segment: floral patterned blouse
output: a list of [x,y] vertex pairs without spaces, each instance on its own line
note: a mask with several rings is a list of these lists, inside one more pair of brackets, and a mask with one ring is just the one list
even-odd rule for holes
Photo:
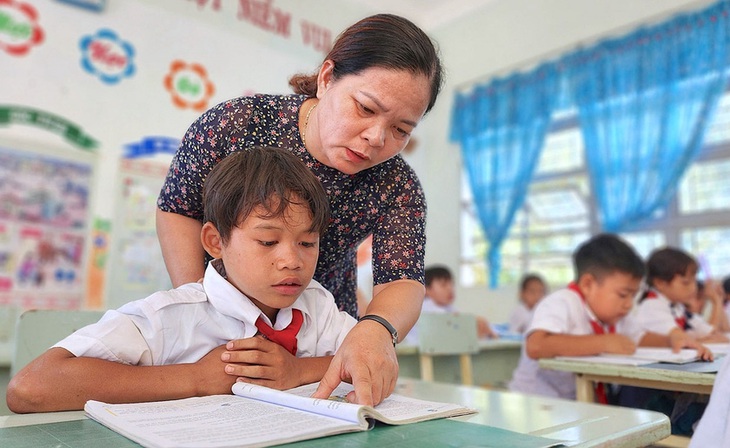
[[373,234],[373,278],[376,285],[402,279],[411,279],[424,283],[424,269],[426,203],[420,182],[410,166],[399,155],[354,175],[342,173],[315,160],[304,147],[298,127],[298,113],[306,95],[257,95],[229,100],[215,106],[203,114],[190,126],[172,162],[157,203],[161,210],[203,220],[202,187],[207,174],[215,164],[231,153],[256,145],[286,148],[298,155],[320,180],[329,198],[332,217],[327,231],[320,242],[320,254],[314,278],[332,293],[340,309],[357,316],[356,287],[356,248],[368,235]]

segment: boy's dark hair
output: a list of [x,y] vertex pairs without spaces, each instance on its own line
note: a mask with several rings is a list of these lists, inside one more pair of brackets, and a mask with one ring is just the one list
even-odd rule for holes
[[529,283],[535,281],[542,283],[543,286],[546,286],[546,282],[539,274],[535,273],[528,273],[524,274],[520,281],[520,291],[524,291]]
[[672,247],[665,247],[653,251],[650,255],[647,261],[647,277],[646,281],[648,285],[653,286],[655,280],[659,279],[664,281],[669,282],[677,275],[686,275],[695,276],[699,267],[697,262],[692,256],[680,249]]
[[730,294],[730,276],[728,276],[723,279],[722,286],[725,294]]
[[628,274],[636,278],[642,278],[645,273],[645,266],[643,260],[629,244],[615,234],[598,234],[579,246],[573,255],[573,259],[577,282],[583,274],[590,274],[599,280],[610,274],[617,272]]
[[257,206],[262,206],[266,211],[262,218],[282,217],[289,204],[305,205],[311,211],[312,225],[310,230],[323,235],[329,222],[329,201],[320,182],[298,157],[285,149],[268,147],[253,147],[235,152],[225,158],[212,169],[205,180],[203,192],[204,212],[204,219],[215,225],[225,245],[228,241],[232,230],[247,218]]
[[453,279],[452,274],[449,268],[445,266],[441,265],[436,265],[425,268],[425,286],[429,287],[433,281],[438,279],[451,280]]

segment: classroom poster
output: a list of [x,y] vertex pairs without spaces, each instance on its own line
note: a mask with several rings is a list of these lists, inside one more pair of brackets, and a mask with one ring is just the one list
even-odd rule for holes
[[155,220],[157,198],[170,162],[164,163],[148,159],[128,159],[122,159],[116,215],[113,225],[114,230],[108,268],[109,284],[107,288],[107,308],[116,308],[130,301],[143,298],[154,292],[171,288],[171,283],[165,267],[156,233]]
[[92,174],[92,166],[84,163],[0,148],[0,305],[15,305],[24,308],[50,308],[73,309],[82,306],[84,294],[82,268],[88,210],[89,190]]

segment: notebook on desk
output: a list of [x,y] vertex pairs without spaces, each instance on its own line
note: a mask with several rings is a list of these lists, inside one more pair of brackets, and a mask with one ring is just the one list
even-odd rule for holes
[[654,363],[643,365],[642,367],[688,372],[703,373],[717,373],[719,370],[724,360],[724,357],[718,357],[713,361],[708,362],[702,361],[681,364],[659,363]]

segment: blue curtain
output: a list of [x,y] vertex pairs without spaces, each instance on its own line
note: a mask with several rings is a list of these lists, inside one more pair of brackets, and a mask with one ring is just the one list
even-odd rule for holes
[[642,29],[622,38],[604,42],[594,47],[566,56],[561,62],[572,99],[577,108],[586,150],[586,158],[594,194],[597,199],[602,229],[611,232],[628,231],[666,205],[675,193],[681,177],[700,149],[709,120],[723,91],[725,79],[723,75],[728,60],[728,7],[725,1],[698,13],[679,17],[658,26]]
[[558,92],[558,81],[555,66],[551,64],[539,67],[532,72],[494,81],[488,85],[479,87],[469,94],[457,94],[451,120],[451,140],[460,144],[478,218],[489,244],[487,259],[491,287],[496,287],[500,270],[500,248],[507,235],[517,210],[522,206],[538,160]]

